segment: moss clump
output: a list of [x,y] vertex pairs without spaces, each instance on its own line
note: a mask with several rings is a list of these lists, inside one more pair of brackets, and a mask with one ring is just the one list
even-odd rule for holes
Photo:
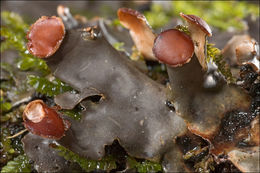
[[41,59],[35,57],[30,54],[29,53],[26,47],[26,33],[30,26],[26,24],[18,14],[12,12],[4,11],[2,12],[1,13],[1,20],[3,21],[3,25],[1,27],[1,35],[4,39],[3,43],[1,43],[1,52],[2,52],[8,49],[14,49],[18,51],[20,56],[20,58],[18,62],[17,67],[22,70],[33,70],[42,72],[43,75],[46,75],[50,73],[50,71],[48,68],[47,64]]
[[216,64],[218,67],[218,71],[222,73],[227,81],[229,83],[233,83],[235,82],[235,78],[233,77],[230,69],[226,62],[224,60],[222,54],[221,56],[221,52],[218,48],[214,47],[214,44],[212,44],[206,43],[207,49],[207,62],[209,62],[211,60],[216,63]]

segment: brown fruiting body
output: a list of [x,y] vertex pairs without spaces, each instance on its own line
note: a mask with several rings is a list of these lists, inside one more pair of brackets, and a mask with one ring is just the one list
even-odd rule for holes
[[27,105],[24,111],[23,116],[24,126],[33,134],[48,138],[55,139],[59,139],[64,136],[65,130],[67,130],[68,129],[70,125],[68,121],[62,119],[55,110],[50,108],[41,100],[34,100]]
[[180,13],[180,16],[186,20],[187,22],[195,24],[199,27],[200,27],[201,30],[207,34],[207,36],[211,37],[212,36],[212,32],[209,26],[204,20],[197,16],[193,15],[186,15],[182,13]]
[[144,15],[135,10],[127,8],[119,8],[117,12],[119,20],[123,26],[130,30],[130,34],[137,48],[145,57],[146,58],[150,60],[156,60],[152,52],[153,43],[156,36],[153,32],[146,19]]
[[54,16],[50,17],[43,16],[35,22],[30,28],[28,33],[27,34],[28,43],[27,44],[27,48],[31,54],[37,57],[42,58],[46,58],[52,55],[56,52],[60,45],[65,35],[65,28],[63,23],[61,19],[58,17]]
[[182,32],[178,30],[174,29],[170,29],[163,32],[159,34],[156,38],[154,42],[153,52],[156,58],[160,61],[174,67],[178,66],[182,66],[184,64],[189,62],[194,52],[194,46],[192,41],[189,36]]
[[237,62],[238,65],[249,64],[251,65],[256,72],[260,73],[259,67],[260,69],[259,54],[259,46],[257,42],[255,40],[251,39],[252,40],[246,40],[241,43],[237,46],[235,50]]
[[206,71],[208,67],[207,66],[206,58],[205,55],[205,51],[206,37],[209,36],[209,37],[212,36],[212,32],[208,24],[202,19],[197,16],[193,15],[186,15],[182,13],[180,13],[180,16],[186,20],[188,24],[188,28],[191,34],[191,37],[194,43],[195,49],[195,53],[204,71]]
[[221,53],[223,56],[223,57],[227,63],[231,66],[237,66],[236,50],[238,46],[244,43],[245,42],[251,42],[252,40],[252,39],[249,35],[243,34],[245,35],[236,35],[232,36],[232,38],[226,43],[224,47],[221,51]]

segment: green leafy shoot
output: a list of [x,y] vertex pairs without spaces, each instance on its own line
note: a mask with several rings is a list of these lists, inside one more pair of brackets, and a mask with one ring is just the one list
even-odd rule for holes
[[113,46],[116,50],[121,51],[125,51],[124,47],[123,49],[124,43],[125,42],[117,42],[113,44]]
[[52,81],[50,81],[47,79],[46,78],[32,75],[29,75],[27,78],[27,83],[32,86],[32,87],[36,89],[36,91],[47,96],[51,96],[50,97],[63,93],[67,91],[71,91],[72,89],[72,88],[58,79],[56,78]]
[[7,165],[6,165],[2,168],[1,173],[19,173],[24,172],[22,173],[28,172],[28,173],[32,171],[31,166],[31,165],[27,156],[25,155],[19,155],[18,157],[14,158],[14,160],[8,162]]
[[67,160],[69,161],[78,163],[84,171],[89,172],[97,170],[103,170],[108,171],[116,168],[116,162],[114,158],[112,157],[106,157],[99,161],[91,160],[81,157],[68,149],[64,147],[59,145],[59,146],[54,144],[53,147],[60,152],[58,154],[63,157]]
[[209,61],[211,60],[216,63],[216,64],[218,67],[218,71],[222,73],[227,81],[229,83],[233,83],[235,82],[235,78],[232,75],[231,71],[229,67],[224,60],[220,50],[218,48],[214,47],[214,44],[212,44],[206,43],[207,49],[207,62],[211,62]]
[[22,70],[37,70],[41,72],[45,75],[49,74],[50,72],[47,65],[44,60],[37,58],[30,54],[26,47],[26,31],[30,28],[27,24],[23,22],[22,18],[17,14],[12,12],[5,11],[1,12],[1,19],[5,25],[1,26],[1,37],[4,37],[5,39],[1,45],[1,52],[2,52],[10,48],[14,48],[18,51],[21,58],[19,62],[18,63],[18,68]]
[[134,158],[128,157],[127,156],[127,161],[129,165],[130,168],[134,168],[138,170],[136,171],[141,173],[156,172],[160,172],[162,171],[162,167],[161,164],[153,162],[146,160],[141,162],[137,162]]

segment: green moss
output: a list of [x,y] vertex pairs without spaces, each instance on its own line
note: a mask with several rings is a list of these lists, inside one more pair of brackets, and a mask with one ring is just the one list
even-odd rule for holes
[[6,138],[11,135],[10,130],[2,125],[2,127],[0,129],[1,134],[0,141],[1,154],[0,161],[0,165],[4,165],[9,161],[14,158],[16,153],[17,154],[15,151],[15,148],[13,148],[11,139]]
[[59,145],[60,146],[55,145],[54,148],[60,152],[58,154],[63,157],[67,160],[69,161],[78,163],[81,167],[84,170],[88,172],[98,170],[103,170],[108,171],[116,168],[116,163],[114,158],[112,157],[106,157],[102,159],[97,161],[93,160],[90,160],[79,156],[68,149],[64,147]]
[[231,71],[229,67],[223,58],[222,54],[221,56],[221,52],[218,48],[214,47],[214,44],[211,44],[207,43],[207,62],[209,62],[211,60],[216,63],[216,64],[218,67],[218,71],[222,73],[227,81],[229,83],[233,83],[235,82],[235,78],[232,75]]
[[[90,160],[79,156],[68,149],[62,146],[52,145],[55,149],[59,151],[59,155],[63,157],[67,160],[78,163],[81,167],[84,170],[88,172],[98,170],[102,170],[109,171],[113,169],[116,169],[116,159],[112,156],[107,156],[98,161]],[[139,162],[134,159],[134,158],[127,156],[127,162],[130,168],[135,168],[138,172],[142,173],[153,172],[157,172],[162,171],[162,167],[159,163],[155,163],[147,160]]]
[[5,137],[10,136],[10,131],[6,128],[2,127],[1,130],[1,148],[3,149],[3,153],[8,154],[9,152],[9,151],[13,150],[11,143],[11,139],[8,139]]
[[28,157],[25,155],[19,155],[18,157],[14,158],[14,160],[8,162],[7,165],[2,168],[1,173],[19,173],[24,172],[22,173],[28,172],[28,173],[32,171],[31,169],[31,165],[30,165]]
[[4,11],[5,12],[1,12],[1,18],[3,22],[3,26],[1,26],[1,36],[5,38],[3,45],[1,42],[1,52],[2,52],[8,49],[12,48],[16,49],[19,53],[20,59],[17,65],[20,70],[30,70],[39,71],[44,75],[50,74],[50,70],[49,70],[47,65],[44,60],[35,57],[30,54],[29,53],[26,47],[26,33],[30,26],[26,24],[18,14],[12,12]]
[[41,59],[29,56],[23,56],[23,57],[19,59],[17,63],[17,67],[21,70],[25,71],[27,70],[38,71],[42,72],[42,73],[44,76],[50,73],[50,71],[45,61],[41,60]]
[[21,33],[25,36],[27,34],[25,34],[27,30],[29,27],[29,25],[24,22],[20,15],[16,14],[17,13],[6,11],[5,11],[1,12],[2,25],[3,24],[10,29],[19,33]]
[[187,26],[179,25],[177,25],[176,28],[177,29],[182,32],[183,32],[188,35],[190,35],[190,33]]
[[72,89],[72,88],[58,79],[56,77],[54,80],[50,81],[47,79],[46,78],[32,75],[29,75],[27,80],[28,84],[32,86],[32,87],[36,89],[36,91],[50,97],[63,93],[67,91],[71,91]]
[[[26,42],[25,42],[23,34],[19,33],[18,33],[7,27],[3,26],[1,28],[1,36],[5,38],[6,45],[7,44],[9,44],[9,47],[13,47],[19,51],[24,54],[26,50]],[[5,51],[4,50],[2,47],[2,43],[1,45],[1,52]]]
[[4,36],[6,40],[4,42],[4,46],[3,48],[1,43],[1,52],[5,51],[6,48],[14,48],[19,52],[20,58],[17,64],[17,67],[21,70],[33,70],[42,72],[43,75],[46,75],[50,73],[50,71],[45,61],[41,59],[34,57],[30,54],[28,52],[25,45],[27,44],[22,36],[14,32],[8,28],[3,28],[2,26],[1,31],[1,36]]

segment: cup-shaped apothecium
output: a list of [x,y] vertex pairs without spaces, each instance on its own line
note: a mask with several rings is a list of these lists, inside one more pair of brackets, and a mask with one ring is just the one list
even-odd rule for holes
[[146,58],[150,60],[156,60],[156,59],[153,54],[152,49],[154,40],[156,36],[153,32],[146,19],[144,15],[135,10],[127,8],[119,8],[117,12],[119,20],[123,26],[130,30],[130,34],[137,48],[144,56]]
[[23,116],[24,125],[31,133],[44,137],[54,139],[59,139],[64,136],[65,131],[69,128],[70,124],[68,121],[62,119],[59,115],[54,109],[50,108],[41,100],[34,100],[27,105],[24,111]]
[[182,13],[180,13],[180,16],[186,20],[188,24],[188,28],[191,34],[191,37],[194,43],[195,47],[195,53],[203,69],[205,70],[207,69],[207,65],[205,55],[205,50],[206,38],[207,36],[211,37],[212,36],[212,32],[209,26],[204,20],[197,16],[193,15],[186,15]]
[[237,62],[238,65],[249,64],[251,65],[256,72],[260,73],[260,64],[259,59],[260,61],[259,50],[259,44],[255,41],[251,39],[243,42],[237,46],[235,50]]
[[31,54],[37,57],[41,58],[45,58],[50,56],[53,55],[60,46],[63,39],[65,35],[65,29],[62,19],[54,16],[50,17],[43,16],[35,22],[30,28],[28,33],[27,34],[28,43],[27,44],[27,48]]
[[156,38],[154,42],[153,52],[155,56],[160,61],[164,63],[174,67],[178,66],[182,66],[184,64],[189,62],[194,52],[194,46],[192,41],[190,37],[184,33],[176,29],[169,29],[159,34]]

